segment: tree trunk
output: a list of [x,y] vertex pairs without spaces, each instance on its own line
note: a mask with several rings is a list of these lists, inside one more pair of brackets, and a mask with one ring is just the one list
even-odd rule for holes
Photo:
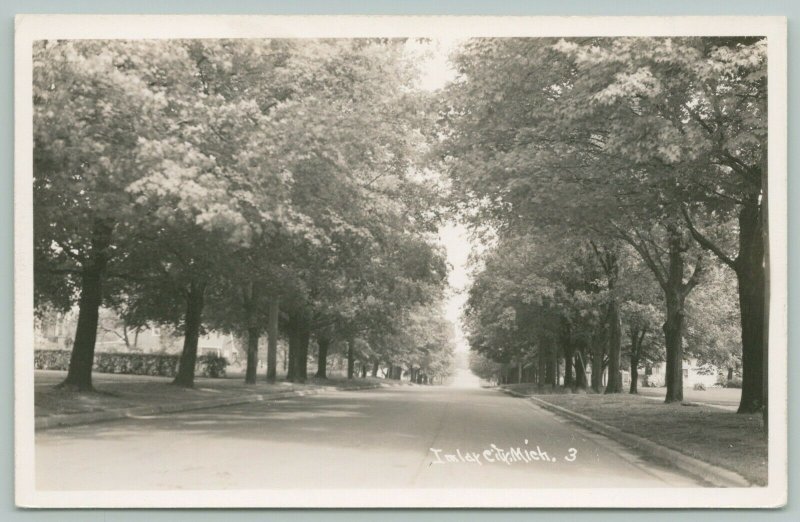
[[307,378],[307,369],[308,347],[310,340],[310,328],[304,317],[297,315],[291,315],[289,321],[287,328],[289,336],[289,360],[287,380],[291,382],[304,382]]
[[255,384],[257,377],[258,355],[258,346],[260,335],[260,330],[257,322],[256,305],[258,298],[258,288],[256,283],[250,282],[243,290],[243,304],[247,336],[247,342],[245,384]]
[[98,218],[94,224],[89,261],[83,266],[81,276],[81,289],[78,318],[75,336],[71,354],[67,377],[59,386],[80,391],[93,391],[92,380],[92,372],[99,314],[99,308],[102,303],[102,285],[108,262],[110,244],[113,227]]
[[629,393],[632,394],[638,394],[638,371],[640,356],[642,352],[642,345],[648,328],[642,328],[641,331],[637,328],[631,327],[630,332],[631,347],[630,356],[630,371],[631,379]]
[[682,342],[684,314],[682,301],[676,289],[667,293],[667,305],[666,320],[663,326],[665,337],[666,355],[665,384],[667,389],[665,402],[681,402],[683,398],[683,351]]
[[549,385],[554,387],[556,385],[557,371],[557,351],[554,345],[551,341],[548,345],[546,352],[548,356],[547,359],[545,383]]
[[540,340],[537,352],[537,386],[541,388],[546,382],[546,363],[545,344],[540,338]]
[[599,393],[602,386],[602,376],[603,372],[602,361],[602,345],[597,342],[590,342],[589,346],[591,357],[591,365],[592,369],[591,380],[591,387],[595,392]]
[[572,344],[570,323],[562,318],[562,327],[560,333],[559,340],[561,349],[564,356],[564,388],[571,388],[574,386],[573,367],[574,348]]
[[288,345],[284,365],[286,368],[286,381],[293,382],[297,379],[296,372],[296,364],[295,360],[297,355],[298,348],[300,341],[296,332],[289,330],[288,332]]
[[685,297],[692,288],[683,283],[685,262],[683,254],[686,250],[680,232],[674,229],[670,231],[669,244],[669,261],[667,277],[663,284],[666,306],[666,319],[663,325],[663,330],[665,335],[666,361],[665,378],[667,391],[665,399],[666,403],[683,401],[683,341],[685,310]]
[[304,383],[307,379],[308,351],[310,341],[311,333],[310,329],[304,328],[301,334],[299,350],[297,355],[296,362],[297,366],[296,375],[299,381]]
[[200,329],[202,321],[202,313],[204,302],[205,283],[191,282],[186,296],[187,306],[185,316],[185,323],[184,342],[179,364],[179,368],[173,384],[185,387],[193,387]]
[[573,373],[574,365],[573,356],[571,353],[569,356],[565,355],[564,362],[564,388],[573,388],[575,383],[574,372]]
[[267,359],[267,373],[266,377],[269,382],[273,382],[276,380],[277,368],[278,331],[279,313],[279,301],[276,296],[269,302],[267,332],[268,336]]
[[681,402],[683,398],[683,349],[682,345],[683,323],[684,318],[681,303],[678,303],[680,297],[672,295],[667,297],[667,318],[663,326],[663,330],[665,334],[666,352],[666,363],[665,378],[667,390],[664,402]]
[[373,363],[371,375],[373,377],[377,377],[379,368],[379,361],[375,360]]
[[363,360],[360,364],[361,372],[361,379],[366,378],[367,374],[367,366],[365,362]]
[[355,342],[353,339],[349,339],[347,345],[348,345],[347,354],[347,379],[354,379],[354,362],[355,364],[354,355],[354,346]]
[[585,362],[583,354],[579,349],[575,351],[576,356],[575,367],[575,381],[574,385],[576,389],[585,390],[587,389],[588,385],[586,374]]
[[[609,347],[608,382],[605,389],[605,394],[618,393],[622,393],[622,379],[620,366],[621,352],[621,327],[619,309],[619,305],[615,296],[612,295],[609,304],[608,319],[609,335],[608,349]],[[610,289],[613,293],[613,288],[610,284]]]
[[704,247],[712,251],[735,271],[737,276],[740,312],[742,347],[742,391],[738,413],[751,413],[762,410],[766,420],[766,410],[768,390],[768,347],[769,287],[767,283],[769,267],[768,204],[768,178],[765,165],[761,166],[759,174],[761,179],[761,193],[752,195],[741,207],[738,217],[738,254],[735,260],[728,257],[717,247],[694,228],[685,210],[684,215],[696,240]]
[[256,384],[258,360],[258,346],[260,334],[258,327],[252,326],[247,329],[247,362],[245,378],[245,384]]
[[591,389],[597,393],[600,393],[602,386],[602,375],[603,373],[602,366],[599,360],[599,355],[593,351],[591,359],[592,372],[591,377]]
[[630,360],[631,366],[630,377],[630,383],[629,394],[638,394],[638,365],[639,361],[637,356],[631,354]]
[[62,387],[74,388],[79,391],[89,391],[93,390],[92,381],[92,371],[100,306],[102,299],[102,272],[93,266],[82,269],[81,286],[81,292],[79,304],[79,311],[74,343],[72,349],[68,373],[66,379],[61,383]]
[[327,356],[330,343],[330,339],[324,336],[319,336],[317,340],[318,348],[318,367],[315,376],[316,378],[327,379]]
[[609,248],[598,248],[594,243],[590,241],[598,260],[607,278],[609,300],[606,318],[606,326],[608,349],[608,380],[605,387],[605,394],[622,393],[622,381],[620,360],[621,356],[621,329],[618,298],[616,294],[616,288],[619,277],[619,270],[618,253],[615,247]]
[[739,216],[740,233],[739,237],[740,253],[737,259],[736,270],[741,318],[742,358],[742,391],[738,413],[752,413],[760,411],[764,403],[764,371],[765,354],[768,348],[765,344],[765,310],[767,306],[765,296],[764,247],[758,213],[758,207],[748,206],[743,208]]

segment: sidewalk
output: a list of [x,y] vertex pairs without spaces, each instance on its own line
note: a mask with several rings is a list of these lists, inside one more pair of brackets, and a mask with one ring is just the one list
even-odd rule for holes
[[133,416],[149,415],[269,400],[321,393],[326,391],[367,389],[408,383],[372,378],[348,380],[310,380],[305,384],[298,384],[281,381],[271,384],[261,380],[256,385],[246,385],[241,378],[225,378],[221,379],[197,378],[193,390],[171,385],[171,378],[97,373],[93,376],[96,394],[81,394],[54,388],[66,376],[65,372],[40,370],[35,372],[35,406],[36,428],[42,429],[110,420]]
[[[765,485],[767,481],[767,442],[760,415],[744,415],[709,405],[679,403],[665,404],[651,397],[641,397],[623,394],[619,395],[579,394],[561,393],[540,395],[520,394],[518,390],[500,388],[517,396],[526,396],[542,407],[636,448],[652,457],[662,460],[673,460],[675,465],[707,474],[713,474],[715,466],[720,476],[733,472],[755,485]],[[683,456],[696,461],[694,465]]]

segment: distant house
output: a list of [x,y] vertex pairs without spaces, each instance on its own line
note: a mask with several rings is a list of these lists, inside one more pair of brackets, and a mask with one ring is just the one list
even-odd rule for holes
[[34,339],[34,345],[36,349],[71,349],[75,318],[73,312],[67,312],[47,311],[35,320]]
[[231,362],[239,358],[239,352],[236,347],[236,342],[233,335],[214,332],[210,332],[198,340],[198,355],[214,355],[226,358]]
[[[682,369],[683,373],[683,381],[684,387],[692,387],[696,384],[701,384],[707,387],[714,386],[717,382],[719,371],[718,369],[709,365],[699,365],[696,357],[683,361]],[[666,374],[666,363],[659,363],[650,367],[649,372],[644,371],[640,371],[639,376],[639,381],[642,386],[646,383],[652,386],[664,386]]]
[[[183,343],[183,335],[171,329],[154,325],[141,328],[128,328],[111,310],[101,309],[101,316],[98,325],[95,352],[132,352],[177,354],[181,352]],[[64,350],[71,349],[77,321],[77,309],[66,312],[46,311],[36,320],[34,341],[35,349]],[[242,358],[232,335],[212,331],[201,337],[198,343],[198,355],[215,355],[227,358],[230,363],[235,364]]]
[[[183,347],[183,335],[166,329],[166,328],[154,326],[140,329],[136,332],[128,334],[129,347],[120,336],[119,332],[98,332],[98,338],[95,349],[99,352],[134,352],[179,354]],[[198,341],[198,356],[212,355],[226,358],[230,364],[240,365],[242,358],[236,344],[236,339],[231,335],[212,331],[200,337]]]
[[[692,387],[696,384],[700,383],[707,387],[715,386],[719,372],[717,368],[706,365],[702,366],[697,364],[697,359],[684,360],[682,369],[683,373],[683,381],[684,387]],[[660,387],[665,386],[665,381],[666,363],[659,363],[650,367],[646,370],[640,368],[638,379],[639,386],[647,386]],[[623,387],[629,387],[631,379],[631,371],[621,370]],[[604,387],[607,380],[607,370],[604,370],[602,382]],[[591,383],[591,370],[587,370],[587,381]]]

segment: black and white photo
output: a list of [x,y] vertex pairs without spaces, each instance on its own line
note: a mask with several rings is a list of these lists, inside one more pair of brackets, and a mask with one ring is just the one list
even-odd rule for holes
[[22,16],[17,19],[16,71],[15,274],[16,481],[18,506],[52,507],[777,507],[786,501],[786,20],[777,17],[633,18],[105,16]]

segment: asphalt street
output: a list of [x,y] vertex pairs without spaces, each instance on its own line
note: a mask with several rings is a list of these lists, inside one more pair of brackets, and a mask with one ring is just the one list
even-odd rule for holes
[[41,431],[36,436],[36,488],[54,490],[343,488],[415,488],[685,487],[699,484],[653,462],[649,462],[608,438],[592,433],[529,402],[476,386],[464,375],[451,387],[415,386],[332,393],[321,395]]

